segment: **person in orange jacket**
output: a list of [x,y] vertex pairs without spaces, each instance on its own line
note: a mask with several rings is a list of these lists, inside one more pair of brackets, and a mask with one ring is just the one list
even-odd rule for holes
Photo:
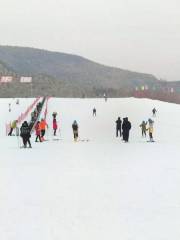
[[47,124],[45,119],[41,119],[41,121],[39,125],[40,125],[41,133],[41,140],[44,141],[44,137],[46,129],[47,127],[48,129],[48,124]]

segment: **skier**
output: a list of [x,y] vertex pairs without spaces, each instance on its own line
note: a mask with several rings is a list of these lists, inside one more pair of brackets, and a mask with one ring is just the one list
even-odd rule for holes
[[56,132],[58,127],[57,124],[56,118],[53,119],[53,124],[54,136],[56,136]]
[[96,116],[96,108],[94,106],[93,111],[93,116]]
[[118,137],[118,132],[121,138],[122,135],[121,126],[122,125],[122,121],[120,117],[118,117],[118,119],[116,121],[116,137]]
[[150,142],[154,142],[153,136],[154,126],[154,121],[152,119],[148,119],[148,121],[149,125],[147,130],[149,131],[149,140]]
[[142,122],[140,125],[142,132],[142,137],[144,137],[145,136],[146,138],[146,130],[147,122],[143,121]]
[[23,141],[24,148],[28,147],[27,146],[27,144],[28,142],[29,148],[32,148],[30,140],[31,135],[30,133],[30,129],[27,122],[25,121],[24,121],[20,129],[20,136],[22,137]]
[[40,125],[41,133],[41,140],[44,141],[45,140],[44,137],[46,129],[47,127],[48,129],[48,125],[45,120],[46,119],[41,119]]
[[153,117],[156,117],[156,112],[158,111],[154,108],[152,109]]
[[105,103],[107,100],[107,94],[105,92],[104,95]]
[[8,111],[11,112],[11,103],[9,103],[8,106]]
[[17,124],[18,122],[19,121],[15,120],[11,123],[10,129],[10,133],[9,131],[8,136],[12,136],[12,134],[13,130],[17,128]]
[[40,101],[36,106],[37,111],[39,114],[42,108],[42,103]]
[[128,120],[128,117],[124,118],[123,120],[122,129],[123,131],[122,135],[123,133],[123,139],[126,143],[127,142],[129,141],[129,132],[131,128],[131,124]]
[[74,141],[77,141],[78,137],[78,125],[76,121],[77,120],[75,120],[72,125],[73,133],[74,137]]
[[41,133],[40,122],[39,120],[36,124],[35,128],[36,134],[36,138],[35,142],[38,142],[38,138],[40,142],[42,142],[41,139]]

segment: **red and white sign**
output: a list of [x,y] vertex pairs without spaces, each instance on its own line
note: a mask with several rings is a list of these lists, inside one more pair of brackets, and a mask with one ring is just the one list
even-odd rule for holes
[[20,80],[21,83],[31,83],[32,81],[32,77],[21,77]]
[[7,83],[12,82],[13,78],[12,76],[3,76],[0,78],[0,82],[3,83]]

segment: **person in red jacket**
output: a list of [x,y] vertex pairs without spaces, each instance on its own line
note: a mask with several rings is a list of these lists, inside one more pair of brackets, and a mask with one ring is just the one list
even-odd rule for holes
[[42,142],[41,137],[41,133],[40,122],[38,121],[35,127],[36,134],[36,138],[35,142],[38,142],[38,138],[40,142]]
[[56,136],[56,132],[58,127],[57,125],[57,121],[56,118],[53,118],[53,124],[54,136]]

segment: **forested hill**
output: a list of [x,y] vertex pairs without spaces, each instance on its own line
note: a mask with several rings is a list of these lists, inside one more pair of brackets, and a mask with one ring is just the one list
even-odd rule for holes
[[109,95],[114,97],[126,95],[137,86],[147,85],[151,88],[153,86],[159,86],[159,81],[153,75],[141,73],[106,66],[94,62],[79,56],[74,55],[31,48],[22,47],[0,46],[0,75],[14,75],[17,79],[12,84],[4,84],[0,91],[1,96],[29,96],[29,92],[26,84],[19,84],[18,80],[17,80],[19,76],[33,76],[33,95],[41,95],[43,94],[60,97],[80,97],[83,95],[90,97],[100,96],[105,90]]

